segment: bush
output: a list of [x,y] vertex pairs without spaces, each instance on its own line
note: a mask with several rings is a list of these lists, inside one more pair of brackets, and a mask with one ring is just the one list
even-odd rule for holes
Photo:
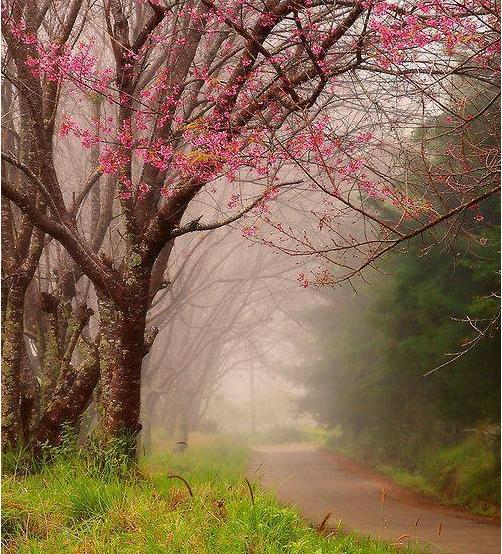
[[492,448],[477,435],[460,444],[444,448],[424,458],[419,467],[419,471],[432,486],[437,491],[447,500],[455,504],[470,508],[477,512],[484,513],[489,513],[493,511],[493,507],[500,506],[500,460]]

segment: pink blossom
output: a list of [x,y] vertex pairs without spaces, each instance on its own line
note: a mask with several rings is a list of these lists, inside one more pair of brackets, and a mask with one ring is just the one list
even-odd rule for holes
[[249,227],[244,227],[242,230],[242,232],[243,236],[247,237],[251,237],[255,235],[256,233],[256,228],[253,226]]

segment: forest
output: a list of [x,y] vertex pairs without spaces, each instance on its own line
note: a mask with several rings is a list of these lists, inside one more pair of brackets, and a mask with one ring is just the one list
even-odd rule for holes
[[[460,503],[473,506],[482,511],[499,505],[500,475],[500,338],[494,321],[499,317],[499,302],[494,293],[499,287],[498,271],[500,242],[500,227],[496,222],[486,235],[486,247],[452,253],[429,252],[426,256],[391,260],[384,269],[391,273],[377,279],[371,290],[359,291],[357,301],[335,296],[328,305],[303,313],[304,320],[314,329],[313,337],[302,351],[300,366],[293,371],[307,391],[299,407],[310,412],[327,427],[335,428],[328,440],[332,446],[347,450],[358,457],[376,464],[395,466],[413,471],[418,469],[428,483],[415,483],[429,491],[435,489]],[[413,244],[409,249],[418,254],[422,245]],[[357,316],[352,312],[355,303],[358,310]]]
[[[500,5],[494,0],[84,0],[5,0],[2,5],[2,381],[2,545],[11,553],[325,553],[377,554],[434,549],[463,554],[481,549],[492,554],[499,507],[500,371]],[[358,462],[380,471],[371,476],[359,467],[356,479],[346,466]],[[406,490],[429,494],[433,508],[418,496],[406,502]],[[345,500],[336,493],[342,485],[352,492]]]

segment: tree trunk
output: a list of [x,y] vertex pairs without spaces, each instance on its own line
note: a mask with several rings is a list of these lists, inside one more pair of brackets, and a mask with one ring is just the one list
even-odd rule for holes
[[150,346],[145,339],[146,314],[148,306],[148,297],[149,289],[148,274],[145,279],[133,278],[134,285],[125,290],[124,301],[120,307],[108,298],[100,297],[99,306],[101,325],[100,355],[101,375],[101,398],[102,420],[99,426],[105,439],[123,438],[127,450],[133,455],[138,434],[141,429],[140,418],[140,402],[142,361]]
[[174,449],[176,453],[177,452],[182,452],[186,450],[188,442],[188,410],[184,410],[181,415],[179,419],[179,424],[177,441]]
[[[97,425],[98,415],[96,403],[93,397],[91,396],[85,409],[79,421],[79,426],[77,431],[78,435],[77,445],[81,447],[85,444],[88,438]],[[98,361],[98,371],[99,369],[99,359]]]
[[167,401],[167,405],[164,412],[161,412],[162,416],[163,424],[163,428],[166,435],[171,438],[174,434],[177,426],[179,413],[176,407],[176,399],[174,394],[169,394]]
[[147,418],[142,421],[142,427],[140,436],[141,446],[140,450],[142,455],[146,456],[150,454],[152,450],[152,432],[150,419]]
[[28,347],[24,341],[22,352],[22,356],[20,373],[21,393],[21,399],[20,410],[22,426],[22,435],[26,442],[31,435],[35,421],[36,422],[39,411],[40,389],[35,370],[28,354]]
[[24,300],[25,287],[18,282],[12,282],[7,295],[7,304],[5,308],[2,348],[1,410],[2,420],[1,424],[2,434],[2,449],[16,446],[18,442],[23,440],[22,431],[21,404],[21,380],[20,375],[22,359],[22,352],[24,348],[23,326]]
[[175,452],[183,452],[187,448],[189,428],[190,416],[192,408],[192,404],[193,390],[189,389],[188,391],[185,391],[185,399],[181,408],[177,438],[177,442],[175,446]]
[[58,443],[64,425],[75,425],[87,406],[99,377],[99,360],[96,353],[90,352],[75,371],[75,375],[73,381],[68,388],[61,389],[58,393],[57,397],[52,399],[42,416],[34,435],[33,442],[38,445],[45,443],[53,445]]

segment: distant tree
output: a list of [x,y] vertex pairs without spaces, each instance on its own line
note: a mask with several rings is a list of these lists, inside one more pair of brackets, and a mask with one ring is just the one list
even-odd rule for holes
[[[162,276],[175,239],[185,234],[218,228],[248,216],[242,232],[251,238],[257,234],[255,220],[270,224],[274,237],[265,239],[292,253],[304,254],[283,246],[287,240],[328,261],[337,255],[339,267],[347,267],[346,280],[409,237],[400,226],[380,219],[365,199],[371,195],[393,203],[419,224],[410,236],[457,216],[501,188],[481,178],[469,189],[452,174],[448,192],[460,198],[454,210],[430,210],[424,195],[415,196],[403,186],[396,187],[384,177],[372,180],[364,170],[366,146],[387,129],[399,130],[421,104],[428,112],[441,103],[440,90],[445,76],[458,73],[493,82],[499,10],[496,2],[406,2],[397,6],[384,1],[327,3],[279,1],[245,4],[239,2],[108,0],[101,4],[77,0],[66,3],[9,1],[3,5],[4,75],[14,85],[23,107],[21,122],[30,130],[29,157],[24,159],[5,148],[3,161],[23,174],[24,185],[5,177],[2,194],[19,208],[38,229],[61,243],[80,269],[93,282],[99,301],[100,337],[99,345],[102,433],[107,439],[125,435],[133,440],[139,431],[141,365],[152,335],[146,329],[147,312],[163,281]],[[119,207],[105,248],[94,244],[86,217],[80,217],[89,191],[102,174],[110,175]],[[68,160],[57,156],[57,135],[80,139],[84,148],[99,146],[98,163],[87,176],[72,179]],[[289,227],[280,214],[282,205],[310,214],[328,236],[319,243]],[[19,396],[12,386],[4,387],[7,436],[15,437],[15,429],[7,430],[9,423],[18,421]],[[222,216],[210,222],[201,221],[207,203],[214,206],[213,189],[225,188],[226,203],[217,207]],[[103,117],[97,122],[80,100],[88,98],[103,102]],[[350,223],[356,216],[366,223],[366,234],[356,237],[338,222]],[[9,373],[8,382],[19,382],[18,368]],[[346,118],[357,104],[360,116]],[[64,108],[73,97],[72,114]],[[277,206],[277,216],[267,214]]]

